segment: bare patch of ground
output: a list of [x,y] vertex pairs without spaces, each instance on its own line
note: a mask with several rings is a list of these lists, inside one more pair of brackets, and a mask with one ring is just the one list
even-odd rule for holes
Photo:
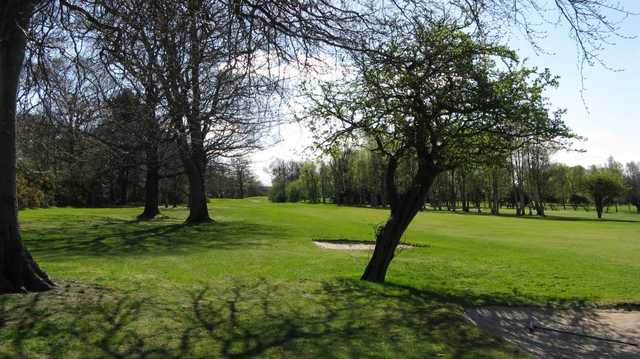
[[[640,311],[632,311],[608,309],[572,309],[562,310],[550,308],[515,307],[494,307],[465,308],[466,317],[480,327],[495,335],[503,337],[535,357],[546,358],[622,358],[640,358]],[[591,337],[604,338],[611,340],[599,340]],[[581,335],[566,334],[562,332],[577,333]],[[531,323],[534,329],[530,331]]]
[[[343,240],[314,240],[313,242],[318,246],[322,248],[328,249],[343,250],[373,250],[375,247],[375,242],[371,241],[344,240]],[[408,249],[415,248],[415,245],[405,244],[400,243],[398,246],[399,249]]]

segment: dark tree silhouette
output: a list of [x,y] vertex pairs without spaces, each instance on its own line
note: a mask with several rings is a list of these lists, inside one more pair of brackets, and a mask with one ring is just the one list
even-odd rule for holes
[[34,1],[10,0],[0,6],[0,86],[0,293],[28,291],[42,291],[52,288],[54,284],[44,271],[40,269],[22,242],[18,220],[16,193],[16,106],[19,79],[25,54],[26,38],[25,32],[28,28],[34,5]]

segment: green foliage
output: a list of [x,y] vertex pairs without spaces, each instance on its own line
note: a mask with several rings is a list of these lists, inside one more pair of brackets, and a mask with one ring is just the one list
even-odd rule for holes
[[320,178],[319,174],[316,169],[316,165],[310,161],[306,161],[303,165],[300,171],[300,181],[302,186],[303,192],[302,197],[308,201],[314,203],[318,203],[321,195],[320,190]]
[[640,214],[640,162],[629,162],[626,166],[626,172],[624,178],[625,184],[628,190],[627,196],[627,200],[634,205]]
[[299,179],[297,179],[288,183],[287,183],[285,191],[286,195],[286,202],[298,202],[305,199],[303,182]]
[[[563,146],[566,140],[574,136],[562,120],[563,110],[552,112],[543,92],[559,83],[549,71],[520,67],[513,52],[504,47],[477,41],[453,22],[424,20],[415,22],[415,31],[398,34],[377,52],[353,57],[357,73],[354,78],[321,84],[321,96],[312,90],[308,92],[313,104],[307,117],[323,143],[334,143],[371,139],[377,151],[389,158],[432,162],[437,172],[472,163],[487,163],[493,158],[509,156],[512,151],[529,142],[543,143],[550,142],[557,146]],[[500,60],[510,63],[508,71],[497,65]]]
[[609,167],[601,168],[593,167],[589,172],[585,180],[585,184],[595,204],[599,219],[602,215],[603,206],[612,204],[614,200],[623,195],[625,189],[621,172],[614,168]]
[[55,204],[54,201],[53,194],[55,191],[56,184],[53,175],[47,174],[41,174],[30,172],[24,169],[24,166],[20,166],[16,175],[17,197],[18,206],[20,209],[27,208],[45,208]]

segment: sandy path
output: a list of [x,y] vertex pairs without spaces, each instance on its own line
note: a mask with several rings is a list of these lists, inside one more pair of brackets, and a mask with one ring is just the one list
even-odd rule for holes
[[484,329],[495,335],[501,336],[535,357],[546,358],[623,358],[640,358],[640,347],[593,339],[545,330],[536,329],[533,333],[529,331],[529,324],[532,319],[537,325],[565,331],[582,333],[588,335],[608,338],[640,345],[640,311],[604,310],[597,309],[571,310],[558,310],[542,308],[516,307],[482,307],[478,308],[466,308],[465,313],[470,320]]

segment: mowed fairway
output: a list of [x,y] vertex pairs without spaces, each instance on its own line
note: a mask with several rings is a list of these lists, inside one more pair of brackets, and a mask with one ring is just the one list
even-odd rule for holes
[[484,334],[463,319],[461,306],[487,304],[553,304],[563,305],[640,303],[640,216],[632,213],[605,214],[605,220],[593,220],[594,213],[568,211],[550,212],[547,219],[428,212],[419,214],[403,240],[425,246],[400,251],[391,265],[387,285],[369,285],[358,280],[370,254],[366,251],[345,251],[322,249],[313,244],[312,239],[372,239],[375,227],[386,219],[386,210],[303,204],[273,204],[262,198],[211,201],[210,207],[215,224],[188,227],[181,224],[187,213],[184,208],[164,209],[162,218],[149,222],[133,222],[140,208],[98,209],[53,208],[20,212],[25,240],[34,257],[61,286],[45,295],[0,296],[0,356],[53,357],[310,357],[514,357],[521,355],[503,341]]

